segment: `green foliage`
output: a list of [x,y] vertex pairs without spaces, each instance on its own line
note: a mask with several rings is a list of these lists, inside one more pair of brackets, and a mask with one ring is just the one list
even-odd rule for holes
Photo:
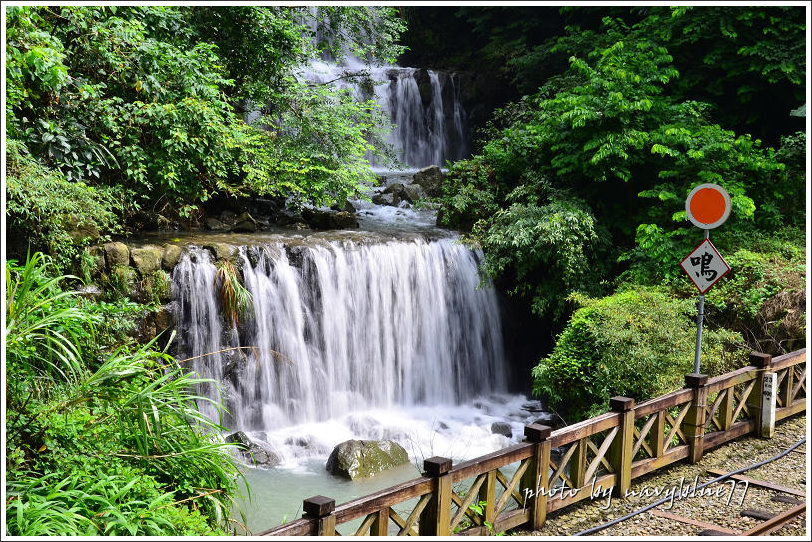
[[574,291],[594,293],[601,271],[598,255],[606,248],[607,236],[597,225],[587,206],[581,201],[554,200],[546,205],[513,203],[508,209],[499,210],[481,231],[475,226],[474,233],[481,239],[485,255],[484,269],[492,277],[500,276],[510,269],[515,275],[515,281],[518,285],[513,292],[531,297],[534,312],[541,315],[551,311],[557,318],[562,315],[565,305],[561,292]]
[[[583,57],[571,57],[569,69],[515,107],[504,109],[488,131],[491,138],[478,156],[456,165],[449,174],[442,211],[445,224],[460,227],[476,224],[472,231],[485,249],[490,276],[505,276],[517,291],[533,296],[538,313],[552,307],[538,300],[581,289],[582,284],[597,284],[613,267],[601,263],[618,256],[630,266],[626,279],[654,283],[680,275],[679,260],[697,244],[696,229],[688,224],[683,200],[698,183],[711,182],[724,186],[732,196],[732,215],[725,227],[753,228],[754,218],[777,224],[783,217],[774,202],[781,201],[774,191],[765,189],[771,180],[789,178],[774,149],[762,149],[758,140],[726,130],[709,120],[709,104],[676,99],[668,94],[679,74],[667,49],[644,34],[609,18],[597,46]],[[540,252],[543,245],[549,252],[551,244],[522,242],[524,232],[532,236],[534,220],[542,230],[548,217],[537,209],[572,199],[580,201],[581,216],[570,221],[575,239],[559,235],[560,249],[547,256]],[[797,141],[787,142],[786,161],[797,164]],[[560,265],[551,275],[564,279],[553,287],[543,284],[549,268]],[[601,253],[595,249],[610,240],[620,254]],[[576,279],[571,271],[586,268],[592,272]],[[798,175],[792,174],[794,193],[798,193]],[[797,215],[800,208],[784,207]],[[569,255],[560,250],[571,246]],[[539,288],[550,293],[539,296]]]
[[152,343],[136,348],[116,344],[121,327],[115,320],[125,318],[128,307],[82,300],[73,291],[62,291],[63,284],[76,277],[55,275],[49,263],[37,252],[23,266],[7,263],[7,370],[15,377],[6,380],[7,400],[6,442],[8,503],[6,517],[9,532],[18,535],[174,534],[209,534],[222,532],[231,510],[240,475],[226,444],[215,439],[222,429],[219,419],[212,420],[200,413],[199,404],[213,400],[196,395],[193,390],[210,382],[189,375],[166,354],[152,350]]
[[151,276],[152,292],[152,302],[159,305],[162,301],[171,297],[171,292],[172,280],[170,275],[165,271],[160,269],[153,272]]
[[52,265],[48,257],[36,252],[23,266],[17,266],[13,260],[6,263],[6,337],[7,369],[23,371],[38,379],[44,377],[57,378],[62,381],[77,382],[81,377],[84,370],[81,360],[81,347],[83,340],[92,335],[95,317],[80,310],[74,301],[76,292],[60,290],[60,281],[76,277],[64,276],[52,276]]
[[122,210],[120,201],[109,188],[92,186],[80,181],[70,183],[61,172],[42,165],[28,151],[25,145],[16,140],[7,140],[6,169],[6,212],[10,233],[9,240],[13,252],[25,254],[29,247],[21,244],[28,240],[31,249],[46,251],[54,255],[61,267],[68,267],[78,254],[81,247],[98,237],[100,231],[117,232],[116,212]]
[[[554,407],[567,413],[571,422],[605,411],[608,399],[613,396],[628,396],[640,401],[681,388],[684,374],[691,372],[695,347],[694,300],[680,300],[660,290],[636,288],[599,299],[577,298],[583,306],[575,311],[565,329],[559,337],[553,352],[533,369],[534,393],[546,395]],[[740,334],[721,329],[706,329],[703,338],[703,372],[712,375],[721,374],[744,360]]]
[[[7,78],[9,98],[6,110],[7,134],[30,150],[31,164],[40,168],[33,177],[47,179],[49,190],[32,191],[33,180],[15,189],[12,222],[23,234],[40,231],[30,217],[51,193],[64,202],[97,200],[78,220],[87,224],[92,218],[101,232],[109,231],[113,214],[124,219],[146,205],[173,218],[195,218],[202,203],[216,195],[294,195],[298,202],[330,203],[353,195],[373,176],[364,154],[374,151],[365,136],[375,131],[381,115],[368,102],[359,102],[334,85],[309,85],[296,73],[323,53],[354,50],[371,61],[390,59],[402,49],[394,43],[403,26],[389,7],[327,7],[317,10],[319,25],[337,32],[330,45],[313,43],[307,7],[69,7],[21,6],[8,10]],[[252,125],[243,118],[249,112],[263,113]]]

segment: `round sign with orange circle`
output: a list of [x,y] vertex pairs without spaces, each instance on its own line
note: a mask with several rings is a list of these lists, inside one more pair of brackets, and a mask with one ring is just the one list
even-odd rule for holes
[[731,211],[731,199],[727,191],[719,185],[708,183],[697,186],[691,191],[686,200],[686,210],[688,218],[695,226],[704,229],[712,229],[718,227],[726,221]]

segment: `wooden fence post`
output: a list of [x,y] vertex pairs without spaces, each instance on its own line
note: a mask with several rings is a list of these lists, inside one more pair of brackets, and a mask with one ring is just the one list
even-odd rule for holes
[[451,477],[447,474],[451,469],[453,460],[443,457],[435,456],[424,460],[424,470],[426,474],[434,478],[436,482],[435,488],[429,501],[420,516],[419,523],[419,536],[448,536],[450,532],[450,519],[452,496],[452,488]]
[[497,478],[496,477],[496,471],[493,470],[486,473],[486,478],[479,491],[479,501],[485,501],[484,512],[482,519],[483,524],[486,522],[492,525],[495,519],[496,491]]
[[707,384],[708,376],[703,374],[693,373],[685,375],[685,387],[694,390],[692,401],[683,423],[683,430],[687,443],[690,448],[688,459],[689,463],[694,464],[700,461],[703,455],[704,449],[704,429],[707,412]]
[[587,459],[588,442],[589,437],[584,437],[570,445],[577,447],[569,463],[570,475],[570,479],[573,485],[573,489],[579,489],[585,486],[586,482],[585,477],[587,466],[586,458]]
[[767,354],[756,352],[751,352],[749,358],[749,363],[759,369],[753,389],[747,399],[747,406],[751,419],[755,420],[753,433],[760,436],[762,433],[762,406],[764,386],[764,374],[770,370],[772,362],[772,356]]
[[619,429],[607,452],[609,462],[615,472],[616,478],[612,494],[617,497],[624,497],[631,484],[631,477],[632,451],[634,444],[634,402],[632,398],[618,396],[610,398],[610,410],[619,413]]
[[316,536],[335,536],[336,517],[332,513],[335,508],[335,500],[322,496],[314,496],[303,501],[303,510],[306,517],[317,519],[317,525]]
[[530,509],[529,526],[535,531],[541,530],[546,520],[547,496],[549,486],[550,454],[551,444],[548,439],[552,430],[549,426],[538,424],[532,424],[525,427],[524,432],[527,441],[535,444],[530,464],[522,479],[520,492],[525,498],[524,507]]

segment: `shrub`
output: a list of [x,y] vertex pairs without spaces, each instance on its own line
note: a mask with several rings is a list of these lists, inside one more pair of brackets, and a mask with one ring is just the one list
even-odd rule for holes
[[[534,393],[548,396],[550,404],[575,420],[605,411],[608,398],[619,395],[641,401],[682,387],[684,374],[692,372],[695,344],[695,327],[693,319],[696,313],[693,301],[677,299],[664,292],[653,289],[636,288],[598,299],[577,299],[583,306],[576,310],[558,340],[553,352],[533,369]],[[724,329],[706,329],[703,334],[702,373],[719,374],[744,361],[740,335]]]
[[23,266],[7,262],[7,368],[14,377],[6,380],[7,403],[6,444],[8,495],[6,518],[9,532],[18,535],[98,535],[223,534],[241,477],[232,457],[217,437],[221,432],[220,419],[209,419],[198,410],[201,402],[214,400],[196,395],[194,390],[210,382],[188,374],[165,353],[154,351],[152,342],[138,348],[116,346],[126,314],[133,304],[94,303],[62,289],[74,277],[57,275],[47,258],[36,252]]

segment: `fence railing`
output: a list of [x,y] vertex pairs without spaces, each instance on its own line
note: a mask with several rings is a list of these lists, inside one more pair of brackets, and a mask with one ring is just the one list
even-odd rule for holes
[[683,389],[635,405],[632,398],[615,397],[610,400],[610,412],[554,431],[536,423],[525,427],[525,442],[453,466],[450,458],[434,457],[424,460],[424,476],[336,506],[334,500],[320,495],[303,501],[304,517],[260,534],[265,535],[447,535],[452,533],[482,535],[497,533],[518,526],[540,531],[547,514],[598,494],[622,498],[637,477],[684,459],[696,464],[706,451],[746,434],[772,436],[775,422],[806,409],[806,348],[778,357],[753,352],[747,367],[711,379],[701,374],[687,374]]

